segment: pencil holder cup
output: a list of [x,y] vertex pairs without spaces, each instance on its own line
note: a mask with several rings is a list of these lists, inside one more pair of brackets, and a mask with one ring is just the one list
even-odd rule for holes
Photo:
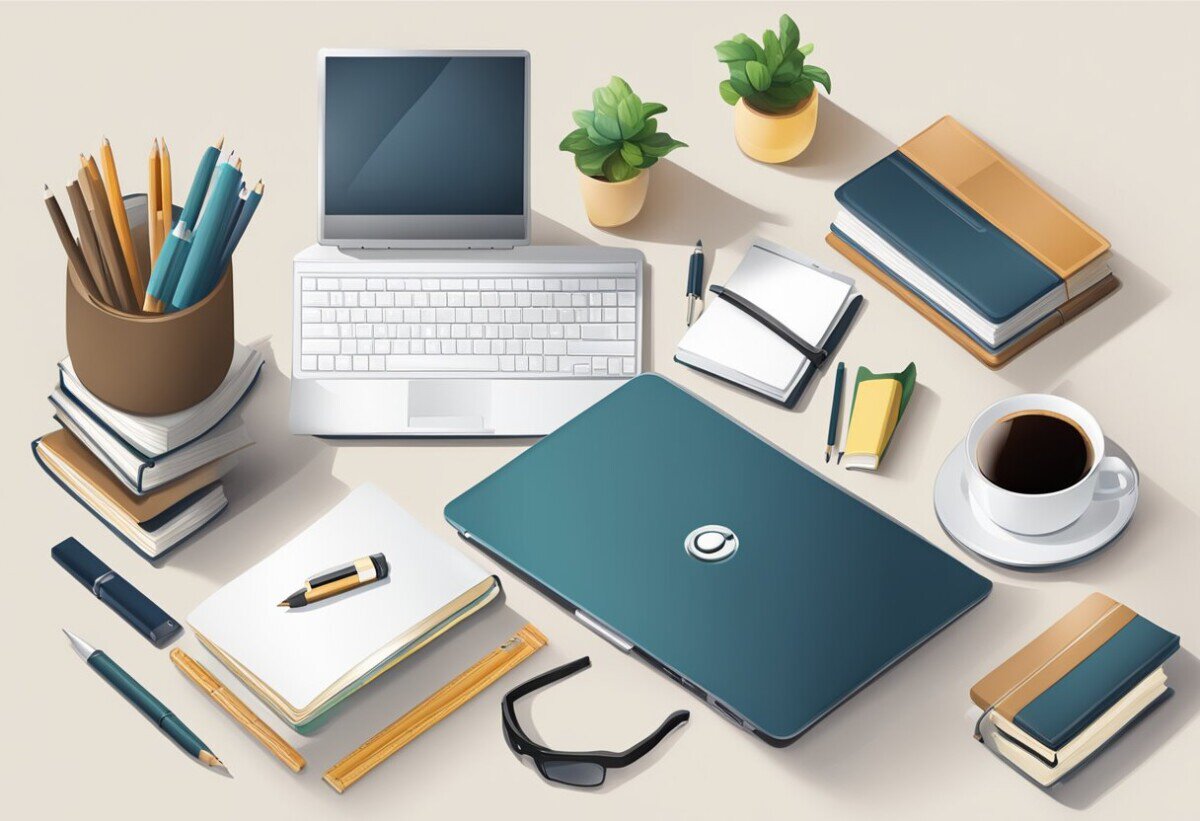
[[[223,381],[231,364],[234,346],[232,263],[209,294],[195,304],[177,312],[162,314],[128,314],[99,302],[84,291],[68,265],[66,292],[66,325],[67,347],[75,372],[85,387],[102,401],[122,411],[139,415],[162,415],[184,410],[207,398]],[[146,195],[125,196],[126,211],[140,269],[148,275],[150,269]],[[173,219],[178,217],[180,208],[173,209]]]

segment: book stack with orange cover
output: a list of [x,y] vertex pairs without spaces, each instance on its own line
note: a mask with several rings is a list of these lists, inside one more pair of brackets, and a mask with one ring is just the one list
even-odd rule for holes
[[133,549],[147,559],[157,559],[201,529],[226,507],[227,501],[221,479],[235,465],[238,453],[253,442],[235,409],[253,385],[264,359],[258,351],[236,344],[230,371],[213,394],[189,409],[161,416],[143,416],[126,413],[100,400],[83,385],[68,359],[59,364],[59,382],[48,397],[60,428],[33,441],[34,457],[55,481]]

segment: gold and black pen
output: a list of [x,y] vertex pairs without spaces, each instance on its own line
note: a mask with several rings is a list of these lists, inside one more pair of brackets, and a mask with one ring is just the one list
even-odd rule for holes
[[280,602],[277,606],[294,609],[302,607],[386,578],[389,571],[388,564],[383,554],[379,553],[358,559],[348,564],[319,573],[306,581],[305,586]]

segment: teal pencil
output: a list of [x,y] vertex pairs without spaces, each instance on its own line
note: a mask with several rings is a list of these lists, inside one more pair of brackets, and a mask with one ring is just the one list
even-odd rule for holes
[[260,179],[251,191],[242,193],[243,199],[235,226],[229,235],[220,264],[216,269],[216,279],[222,276],[230,262],[234,251],[243,236],[264,192],[264,184]]
[[229,248],[229,243],[236,228],[247,199],[248,190],[244,181],[240,186],[237,198],[224,226],[221,234],[223,238],[219,244],[220,250],[216,261],[209,273],[208,279],[204,285],[199,298],[203,298],[219,280],[228,265],[228,260],[225,255],[225,250]]
[[218,262],[227,237],[228,220],[238,201],[237,193],[243,176],[233,163],[232,155],[218,165],[210,193],[193,235],[191,248],[170,301],[170,310],[181,310],[200,300],[209,281],[211,270]]
[[224,137],[222,136],[212,145],[206,148],[201,157],[190,189],[178,221],[183,221],[189,230],[194,230],[212,178],[213,172],[218,160]]
[[192,235],[180,219],[164,243],[153,268],[147,287],[143,310],[153,313],[162,313],[171,300],[178,282],[184,264],[190,252]]

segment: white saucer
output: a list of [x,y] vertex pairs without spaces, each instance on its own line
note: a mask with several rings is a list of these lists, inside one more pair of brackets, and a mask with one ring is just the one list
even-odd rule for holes
[[965,441],[956,445],[941,467],[935,481],[934,494],[935,511],[943,528],[956,543],[990,561],[1018,569],[1040,569],[1077,561],[1106,546],[1120,534],[1133,516],[1139,496],[1137,468],[1125,451],[1106,437],[1105,452],[1122,458],[1133,469],[1135,485],[1132,491],[1117,499],[1093,503],[1080,519],[1063,530],[1040,536],[1024,536],[1007,531],[988,519],[969,495],[967,487],[967,459]]

